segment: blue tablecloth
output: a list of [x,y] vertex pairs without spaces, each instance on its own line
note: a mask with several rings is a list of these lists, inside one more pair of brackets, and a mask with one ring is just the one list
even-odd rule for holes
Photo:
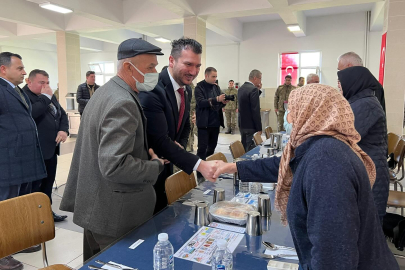
[[[157,237],[159,233],[168,233],[170,242],[172,243],[175,252],[181,248],[183,244],[197,232],[200,227],[194,224],[194,207],[184,205],[180,202],[176,202],[166,208],[142,225],[132,231],[98,255],[87,261],[81,269],[88,269],[88,265],[97,265],[94,260],[99,260],[107,262],[111,261],[143,270],[147,270],[153,269],[153,249],[158,240]],[[260,253],[264,253],[265,247],[261,244],[262,240],[281,245],[293,246],[293,242],[291,236],[289,228],[282,225],[280,221],[280,217],[274,208],[274,191],[270,191],[269,194],[271,198],[273,215],[264,226],[264,232],[262,236],[250,236],[246,234],[233,254],[234,262],[233,270],[262,269],[267,269],[268,259],[260,257]],[[237,188],[233,186],[232,179],[224,179],[214,183],[208,182],[204,182],[184,196],[184,199],[201,200],[207,200],[211,205],[212,199],[213,189],[217,187],[225,188],[226,201],[232,199],[234,194],[238,192]],[[197,270],[207,270],[211,269],[210,267],[197,263],[177,258],[175,258],[175,269],[186,270],[190,269]],[[130,246],[139,239],[145,240],[135,250],[129,249]],[[208,189],[212,190],[207,196],[202,193]],[[289,261],[285,259],[277,259],[281,261]]]

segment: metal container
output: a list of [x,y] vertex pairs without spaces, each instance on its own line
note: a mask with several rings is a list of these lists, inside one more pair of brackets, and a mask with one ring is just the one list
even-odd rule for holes
[[216,188],[214,189],[213,200],[213,204],[220,201],[224,201],[225,199],[225,190],[222,188]]
[[271,208],[270,198],[269,195],[263,194],[262,194],[258,196],[258,211],[259,211],[261,216],[265,217],[269,217],[272,215]]
[[207,226],[209,223],[208,217],[209,215],[209,211],[208,204],[206,203],[196,203],[195,210],[195,215],[194,224],[198,225],[199,226]]
[[248,235],[257,236],[262,235],[261,217],[259,212],[255,211],[249,211],[247,214],[247,218],[246,231]]
[[270,133],[269,140],[270,145],[269,145],[272,149],[274,145],[274,133]]
[[275,134],[274,135],[273,148],[277,150],[279,150],[281,148],[282,142],[282,134],[277,133]]
[[267,216],[267,217],[262,216],[261,218],[262,230],[265,231],[269,231],[271,226],[271,217]]

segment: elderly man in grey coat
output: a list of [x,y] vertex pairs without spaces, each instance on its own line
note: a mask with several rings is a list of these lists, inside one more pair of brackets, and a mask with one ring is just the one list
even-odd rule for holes
[[158,75],[155,68],[158,64],[156,55],[162,55],[161,49],[145,41],[138,39],[129,39],[120,44],[118,51],[118,74],[95,92],[85,109],[88,113],[83,114],[70,171],[60,209],[74,213],[73,219],[74,223],[84,228],[83,255],[85,261],[102,250],[118,238],[152,217],[156,199],[155,192],[153,186],[163,168],[163,161],[156,156],[152,149],[148,149],[146,133],[146,121],[138,96],[139,91],[146,91],[151,90],[156,86]]

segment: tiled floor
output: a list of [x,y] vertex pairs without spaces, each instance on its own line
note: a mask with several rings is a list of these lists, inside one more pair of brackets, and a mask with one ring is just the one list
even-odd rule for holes
[[[77,269],[81,267],[83,262],[82,252],[83,254],[82,245],[83,229],[72,222],[73,217],[71,213],[64,212],[59,210],[59,206],[64,189],[72,159],[75,139],[70,139],[63,148],[62,153],[66,153],[59,157],[57,170],[56,181],[58,188],[54,191],[52,208],[56,213],[68,215],[67,221],[55,223],[56,228],[55,237],[52,241],[47,242],[48,259],[50,264],[65,264],[73,268]],[[40,252],[28,254],[17,254],[14,257],[24,263],[24,270],[36,270],[43,267],[42,260],[42,256]],[[229,144],[236,140],[240,140],[240,134],[234,134],[234,135],[221,133],[219,137],[218,144],[215,152],[223,152],[230,162],[232,159],[229,149]],[[400,252],[389,242],[390,249],[396,254],[405,256],[405,252]],[[386,211],[393,212],[400,214],[400,209],[396,210],[392,208]],[[405,260],[400,261],[401,269],[405,270]],[[197,146],[193,147],[196,151]]]

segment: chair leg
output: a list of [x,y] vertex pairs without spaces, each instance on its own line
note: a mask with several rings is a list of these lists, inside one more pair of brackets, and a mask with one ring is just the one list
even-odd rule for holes
[[43,243],[41,243],[42,250],[42,254],[44,267],[48,267],[49,266],[47,257],[46,248],[45,242]]

